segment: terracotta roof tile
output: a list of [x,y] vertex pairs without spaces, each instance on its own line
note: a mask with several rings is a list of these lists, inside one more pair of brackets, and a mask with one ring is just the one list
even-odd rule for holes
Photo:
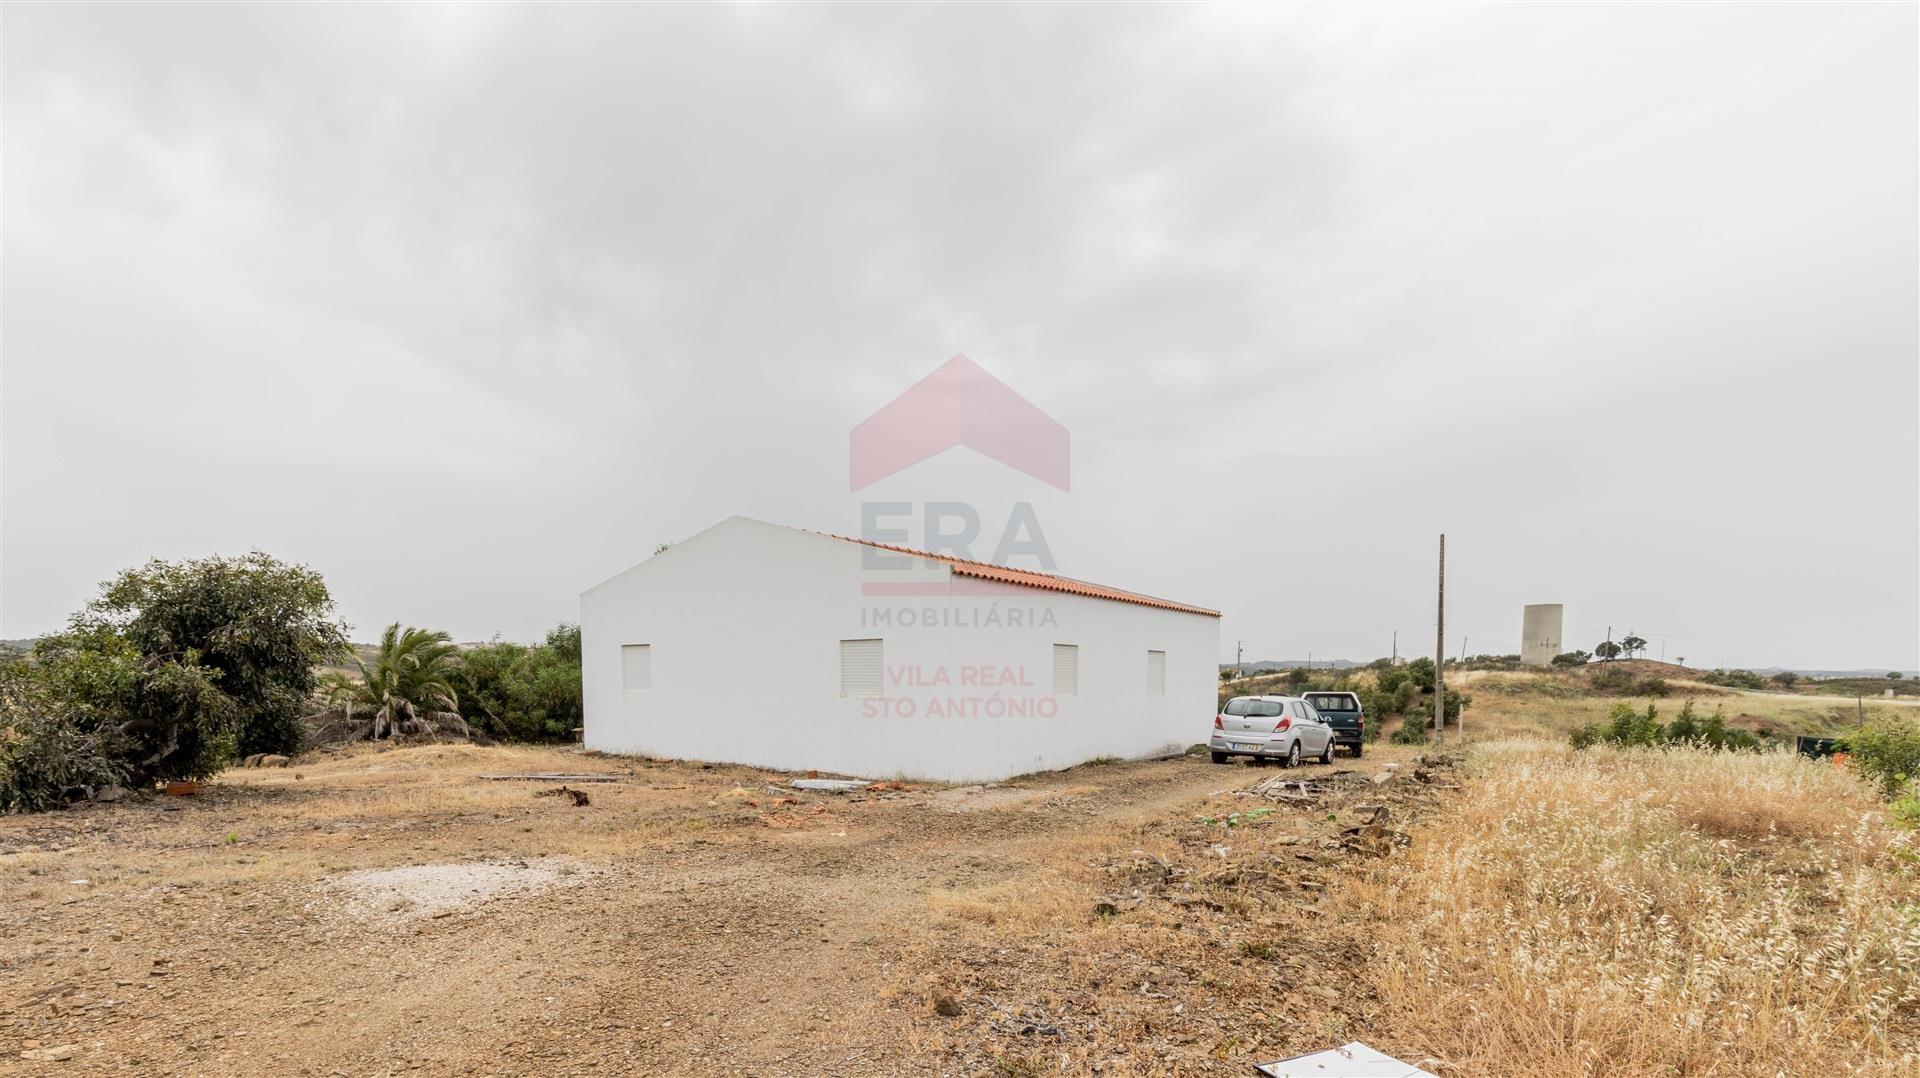
[[830,533],[821,532],[827,537],[855,544],[881,549],[949,565],[955,574],[1022,587],[1036,588],[1219,618],[1218,611],[1047,573],[1017,569]]

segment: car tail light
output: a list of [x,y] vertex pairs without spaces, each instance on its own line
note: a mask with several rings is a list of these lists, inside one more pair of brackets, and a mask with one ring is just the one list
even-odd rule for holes
[[1213,728],[1217,730],[1222,730],[1224,729],[1222,716],[1217,713],[1213,721]]
[[1290,728],[1291,722],[1290,717],[1282,717],[1275,728],[1275,733],[1281,733],[1286,731]]

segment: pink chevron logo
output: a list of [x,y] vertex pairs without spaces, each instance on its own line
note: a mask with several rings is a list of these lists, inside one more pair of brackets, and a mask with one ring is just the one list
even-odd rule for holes
[[954,447],[964,446],[1066,492],[1069,488],[1070,443],[1067,429],[963,354],[956,355],[853,429],[850,441],[850,491],[855,491]]

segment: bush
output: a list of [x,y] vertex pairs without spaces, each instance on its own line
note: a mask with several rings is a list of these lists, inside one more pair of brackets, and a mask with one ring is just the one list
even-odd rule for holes
[[65,710],[34,678],[34,671],[24,662],[13,662],[0,669],[0,812],[41,811],[65,804],[82,788],[93,789],[126,781],[127,770],[110,749],[111,732],[86,726],[80,717]]
[[529,646],[510,642],[496,642],[464,652],[462,667],[453,677],[464,717],[475,733],[510,741],[570,741],[574,729],[583,724],[583,711],[579,628],[565,623],[550,632],[543,644]]
[[1891,808],[1896,824],[1909,829],[1920,829],[1920,792],[1916,792],[1899,799],[1892,804]]
[[68,717],[84,731],[99,734],[102,746],[125,765],[128,782],[144,785],[157,780],[206,778],[226,764],[235,749],[238,708],[217,686],[221,674],[200,664],[200,653],[190,648],[173,657],[143,654],[132,642],[109,628],[96,625],[42,638],[36,643],[29,675],[44,692],[48,705]]
[[1847,738],[1855,767],[1863,776],[1879,784],[1883,795],[1890,800],[1901,796],[1920,775],[1920,724],[1898,719],[1877,719]]
[[1757,690],[1766,689],[1767,681],[1756,673],[1744,669],[1728,670],[1718,669],[1700,675],[1699,680],[1708,684],[1724,687]]
[[1406,745],[1420,745],[1427,744],[1429,740],[1429,719],[1416,714],[1407,716],[1400,727],[1390,739],[1393,744]]
[[1605,724],[1589,724],[1572,731],[1569,740],[1574,749],[1584,749],[1599,744],[1627,747],[1675,746],[1721,751],[1738,750],[1755,751],[1763,747],[1762,740],[1749,730],[1727,728],[1719,710],[1703,721],[1698,718],[1692,700],[1687,700],[1671,724],[1661,725],[1656,704],[1649,702],[1643,711],[1625,702],[1615,704]]
[[1586,665],[1592,657],[1590,653],[1582,650],[1578,650],[1570,652],[1558,654],[1551,661],[1552,665],[1558,667],[1574,667]]
[[1593,674],[1588,682],[1589,688],[1597,694],[1644,697],[1665,697],[1671,693],[1671,686],[1664,678],[1657,676],[1637,677],[1622,668],[1602,668]]
[[1774,683],[1785,688],[1791,688],[1799,681],[1799,676],[1791,671],[1781,671],[1773,674],[1770,680]]
[[[170,562],[155,560],[140,568],[128,570],[103,586],[100,596],[72,618],[68,634],[96,640],[105,633],[126,640],[149,668],[170,665],[200,668],[201,678],[223,697],[235,750],[243,754],[297,752],[301,746],[302,720],[316,682],[314,665],[345,654],[345,628],[333,618],[333,601],[320,575],[303,566],[286,564],[258,551],[234,558],[213,557]],[[144,712],[140,721],[161,726],[170,724],[163,713],[174,701],[137,695],[120,703]]]

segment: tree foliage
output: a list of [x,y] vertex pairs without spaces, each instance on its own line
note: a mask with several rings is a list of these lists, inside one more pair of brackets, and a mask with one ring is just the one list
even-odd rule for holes
[[15,660],[0,663],[0,812],[41,811],[64,804],[74,791],[121,783],[127,780],[128,767],[114,752],[114,728],[76,715],[69,704],[54,694],[27,661]]
[[565,623],[548,633],[544,643],[533,646],[501,641],[468,650],[454,681],[463,704],[463,713],[476,734],[512,741],[566,741],[583,721],[579,627]]
[[105,584],[101,596],[72,618],[69,633],[83,649],[115,636],[131,646],[154,675],[173,665],[200,668],[190,677],[180,670],[138,695],[140,704],[160,708],[139,717],[148,726],[168,726],[164,710],[183,704],[200,691],[191,681],[206,679],[223,698],[235,752],[293,753],[301,747],[301,719],[315,684],[314,666],[344,654],[346,628],[334,618],[333,601],[320,575],[303,566],[286,564],[258,551],[234,558],[213,557],[175,562],[154,560]]
[[1558,654],[1551,661],[1552,665],[1558,667],[1576,667],[1586,665],[1593,656],[1584,650],[1577,650]]
[[403,629],[397,621],[385,629],[373,663],[355,657],[359,680],[331,675],[321,693],[327,705],[316,718],[321,721],[345,721],[349,740],[435,735],[445,730],[469,737],[471,729],[460,714],[457,691],[452,684],[461,663],[459,652],[446,633],[411,627]]
[[128,782],[202,778],[221,768],[236,750],[292,752],[299,748],[299,718],[314,682],[313,663],[336,655],[345,638],[323,580],[310,570],[255,552],[236,558],[215,557],[177,562],[153,561],[105,583],[100,596],[70,618],[67,630],[37,641],[27,676],[35,683],[36,714],[72,726],[73,737],[118,761]]

